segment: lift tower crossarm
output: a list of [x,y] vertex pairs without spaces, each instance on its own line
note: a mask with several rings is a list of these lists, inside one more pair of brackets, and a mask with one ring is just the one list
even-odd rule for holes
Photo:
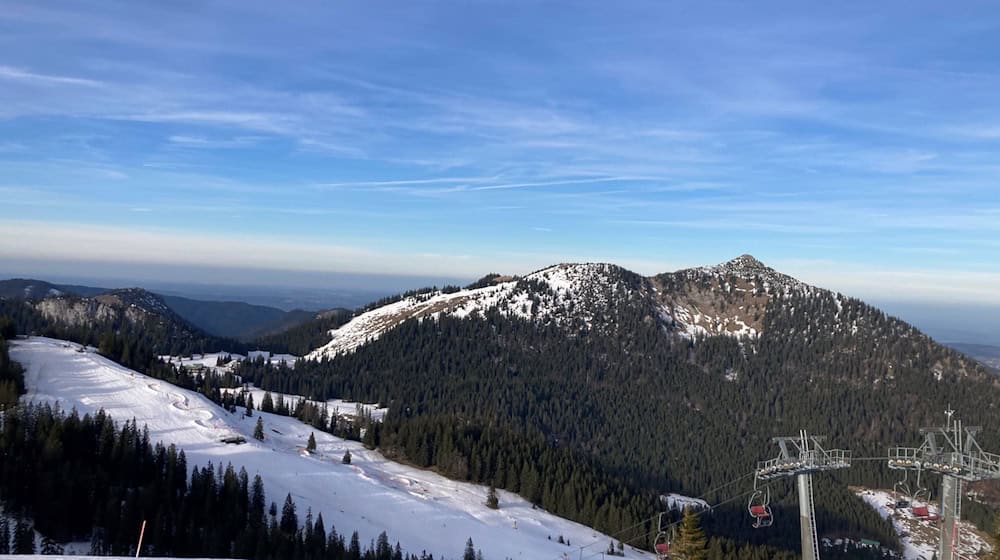
[[768,480],[785,477],[796,476],[799,499],[800,523],[802,560],[818,560],[819,556],[812,479],[813,473],[849,467],[851,462],[851,452],[844,450],[825,450],[820,443],[826,439],[821,436],[809,436],[805,430],[801,430],[798,437],[776,437],[771,440],[778,445],[780,452],[779,457],[758,463],[755,475],[757,480]]

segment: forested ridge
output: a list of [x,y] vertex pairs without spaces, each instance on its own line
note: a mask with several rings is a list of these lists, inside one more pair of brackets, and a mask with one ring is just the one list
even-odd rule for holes
[[[185,355],[221,350],[244,353],[248,347],[243,343],[206,334],[166,309],[130,311],[128,303],[98,307],[99,313],[95,312],[93,304],[87,298],[61,297],[66,307],[78,302],[86,302],[84,308],[90,314],[77,314],[80,320],[72,322],[45,315],[33,302],[17,299],[0,298],[0,317],[6,317],[16,333],[26,335],[31,334],[61,339],[96,347],[101,354],[131,369],[191,388],[177,376],[174,368],[160,360],[159,355]],[[138,289],[121,292],[143,292]]]
[[[447,315],[404,322],[354,351],[319,361],[302,361],[293,369],[244,362],[236,372],[263,388],[324,399],[333,397],[380,403],[391,407],[375,443],[389,455],[454,476],[516,491],[551,511],[610,532],[642,520],[658,507],[656,496],[671,490],[695,496],[752,471],[757,461],[776,455],[770,437],[797,434],[800,428],[829,437],[829,446],[851,448],[859,458],[883,456],[887,446],[918,442],[918,428],[943,422],[943,403],[950,403],[970,425],[1000,426],[994,381],[978,366],[865,303],[818,289],[786,291],[765,308],[759,336],[741,339],[726,335],[682,337],[665,330],[637,297],[612,301],[589,329],[531,320],[492,310],[462,318]],[[819,517],[822,531],[896,541],[891,528],[846,489],[846,483],[892,487],[893,477],[880,461],[862,461],[830,483],[820,482]],[[711,517],[708,528],[720,535],[794,550],[798,537],[795,525],[755,533],[746,528],[745,504]],[[988,449],[998,449],[1000,433],[987,431],[979,438]],[[790,488],[776,485],[785,506],[791,505]],[[707,496],[713,502],[731,497],[721,493]]]

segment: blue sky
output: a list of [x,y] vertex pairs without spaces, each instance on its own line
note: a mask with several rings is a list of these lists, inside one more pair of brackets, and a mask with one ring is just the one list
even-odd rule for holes
[[473,278],[490,271],[525,272],[560,261],[608,260],[647,274],[722,261],[746,252],[807,281],[862,297],[928,301],[1000,301],[1000,8],[994,3],[789,3],[463,1],[459,2],[202,2],[0,2],[0,256],[10,270],[99,275],[102,267],[173,265],[179,278],[200,266],[234,270],[231,281],[245,280],[247,267],[288,272],[288,281],[338,272]]

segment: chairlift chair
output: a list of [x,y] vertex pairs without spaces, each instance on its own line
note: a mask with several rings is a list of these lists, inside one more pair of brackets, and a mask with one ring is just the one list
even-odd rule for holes
[[663,520],[665,513],[661,512],[658,517],[657,524],[657,534],[654,540],[653,548],[656,555],[657,560],[669,560],[670,556],[670,535],[667,528],[664,527]]
[[666,532],[660,532],[657,536],[654,542],[654,549],[657,559],[658,560],[668,560],[670,556],[670,544],[669,537]]
[[748,510],[750,515],[753,519],[753,528],[757,529],[771,526],[773,522],[773,516],[769,505],[770,499],[770,491],[768,486],[763,489],[757,489],[755,479],[754,487],[754,491],[748,503]]
[[908,471],[904,470],[902,479],[894,484],[893,492],[896,497],[894,504],[895,509],[904,509],[910,507],[912,499],[907,499],[913,495],[907,480],[908,476]]

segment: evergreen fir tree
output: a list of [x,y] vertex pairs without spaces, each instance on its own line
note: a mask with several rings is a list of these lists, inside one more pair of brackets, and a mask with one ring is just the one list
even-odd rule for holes
[[348,548],[347,560],[361,560],[361,555],[360,540],[357,531],[353,531]]
[[342,461],[343,464],[351,464],[351,460],[352,458],[351,454],[349,450],[347,450],[343,456]]
[[20,518],[16,523],[14,531],[13,554],[35,554],[35,542],[33,528]]
[[48,537],[46,536],[42,538],[40,554],[45,555],[59,555],[63,554],[63,547]]
[[317,446],[314,434],[315,433],[311,432],[307,442],[307,446],[306,447],[307,451],[311,452],[315,451]]
[[268,391],[269,392],[265,392],[261,405],[260,409],[262,412],[273,413],[274,411],[274,406],[272,394]]
[[262,417],[258,417],[253,434],[253,437],[259,440],[264,441],[264,432],[262,420]]
[[251,393],[247,398],[246,403],[245,414],[248,418],[253,416],[254,404],[253,396]]
[[683,518],[681,522],[677,538],[671,546],[671,558],[677,560],[706,560],[706,537],[700,526],[699,518],[692,508],[685,508]]
[[493,509],[499,509],[499,504],[495,486],[491,483],[489,487],[486,503],[486,507]]
[[0,555],[10,554],[10,537],[9,522],[7,518],[1,515],[0,516]]
[[282,508],[281,519],[279,527],[286,535],[294,535],[298,528],[298,521],[296,511],[296,507],[289,493],[287,494],[286,499]]
[[476,560],[476,556],[473,542],[470,536],[467,541],[465,547],[463,555],[463,560]]

